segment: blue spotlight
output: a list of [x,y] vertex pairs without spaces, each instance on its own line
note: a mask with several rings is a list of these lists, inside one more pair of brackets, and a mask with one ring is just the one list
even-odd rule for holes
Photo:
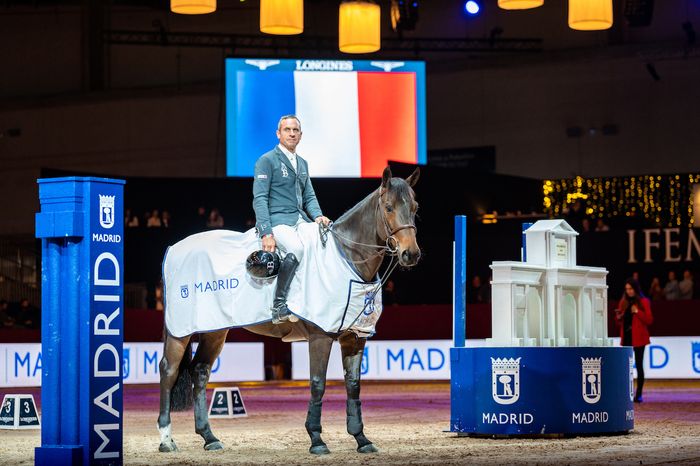
[[464,7],[466,12],[470,15],[477,15],[480,11],[481,7],[478,1],[470,0],[465,3]]

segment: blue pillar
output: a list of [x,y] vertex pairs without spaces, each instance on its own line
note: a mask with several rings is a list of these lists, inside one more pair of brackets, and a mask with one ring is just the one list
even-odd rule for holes
[[466,232],[467,226],[466,222],[467,218],[463,215],[455,216],[455,228],[454,233],[455,237],[453,254],[454,258],[453,262],[454,266],[453,303],[453,339],[454,347],[464,347],[466,338]]
[[531,222],[523,222],[522,225],[522,230],[521,241],[522,239],[521,248],[521,259],[522,263],[527,261],[526,240],[526,233],[525,235],[526,230],[530,228],[530,227],[535,224]]
[[41,446],[35,449],[35,465],[123,465],[122,406],[123,296],[123,232],[124,224],[123,189],[124,181],[104,178],[65,177],[38,180],[41,212],[36,215],[36,237],[42,239],[42,423]]

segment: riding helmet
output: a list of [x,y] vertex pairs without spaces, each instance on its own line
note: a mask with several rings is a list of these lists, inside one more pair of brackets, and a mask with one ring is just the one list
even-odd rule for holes
[[278,274],[280,266],[280,256],[275,252],[269,252],[262,250],[258,250],[249,255],[246,261],[246,271],[252,276],[256,278],[270,278],[274,277]]

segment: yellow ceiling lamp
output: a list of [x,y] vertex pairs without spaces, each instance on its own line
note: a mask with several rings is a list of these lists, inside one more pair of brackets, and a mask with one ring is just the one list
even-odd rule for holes
[[304,9],[303,0],[261,0],[260,5],[260,29],[262,33],[277,35],[293,35],[302,33],[304,29]]
[[508,10],[519,10],[536,8],[541,6],[544,4],[544,0],[498,0],[498,6],[503,9]]
[[171,0],[170,4],[172,12],[182,14],[205,14],[214,12],[216,9],[216,0]]
[[344,1],[340,4],[339,15],[339,48],[341,52],[356,54],[376,52],[380,49],[381,28],[380,23],[381,10],[379,5],[371,1],[351,0],[353,1]]
[[610,28],[613,23],[613,4],[612,0],[569,0],[568,24],[571,29],[587,31],[598,30],[604,30]]

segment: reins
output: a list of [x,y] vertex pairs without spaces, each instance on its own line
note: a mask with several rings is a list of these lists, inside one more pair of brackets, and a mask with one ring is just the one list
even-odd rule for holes
[[390,261],[384,272],[380,277],[375,287],[369,291],[362,310],[348,328],[352,326],[365,311],[370,303],[373,303],[377,293],[381,291],[391,275],[399,263],[397,258],[398,254],[398,241],[394,235],[400,231],[408,228],[418,231],[414,224],[404,224],[392,229],[386,216],[381,208],[382,197],[384,193],[380,190],[378,197],[375,220],[378,220],[376,216],[381,216],[383,226],[384,226],[386,238],[384,245],[370,244],[356,241],[341,234],[333,229],[333,224],[327,226],[319,224],[321,237],[324,244],[328,233],[332,233],[335,238],[346,245],[350,244],[366,248],[377,249],[368,257],[360,261],[353,260],[348,257],[346,260],[354,264],[362,264],[370,261],[381,255],[383,260],[385,254],[391,257]]
[[322,239],[326,236],[329,230],[338,240],[346,244],[350,243],[359,246],[376,249],[377,251],[365,259],[358,261],[353,260],[348,258],[347,260],[354,264],[362,264],[370,261],[377,257],[388,253],[392,258],[397,256],[398,250],[398,241],[394,235],[400,231],[410,228],[417,232],[417,227],[413,224],[404,224],[392,230],[387,218],[381,207],[382,196],[384,193],[380,190],[377,204],[376,215],[381,216],[385,231],[386,237],[384,245],[369,244],[358,242],[342,235],[332,228],[332,224],[327,227],[320,224]]

